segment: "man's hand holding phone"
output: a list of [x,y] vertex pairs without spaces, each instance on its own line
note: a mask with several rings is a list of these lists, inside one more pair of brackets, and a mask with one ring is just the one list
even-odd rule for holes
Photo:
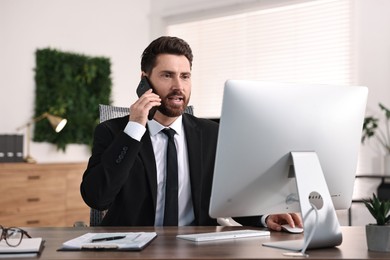
[[137,94],[139,98],[130,108],[130,113],[129,120],[132,121],[137,122],[145,126],[148,119],[152,120],[157,109],[161,104],[161,100],[159,96],[153,92],[153,88],[149,81],[146,77],[142,77],[141,81],[137,89]]

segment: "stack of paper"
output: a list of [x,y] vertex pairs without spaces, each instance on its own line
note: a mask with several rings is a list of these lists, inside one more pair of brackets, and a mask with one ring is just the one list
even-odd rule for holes
[[137,251],[141,250],[153,240],[157,235],[155,232],[116,232],[114,233],[87,233],[81,236],[65,242],[59,250],[62,251],[83,250],[87,249],[91,250],[98,249],[107,249],[131,251]]

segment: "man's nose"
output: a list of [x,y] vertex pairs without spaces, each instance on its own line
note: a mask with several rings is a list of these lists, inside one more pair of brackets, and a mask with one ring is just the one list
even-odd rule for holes
[[182,79],[179,77],[174,77],[172,86],[175,90],[176,89],[183,90],[184,89]]

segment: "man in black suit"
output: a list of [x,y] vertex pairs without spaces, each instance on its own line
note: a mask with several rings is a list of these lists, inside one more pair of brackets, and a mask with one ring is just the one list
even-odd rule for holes
[[[178,215],[177,225],[217,225],[216,220],[211,218],[208,213],[218,133],[218,124],[210,120],[202,119],[183,113],[190,99],[191,89],[192,52],[190,47],[184,40],[174,37],[160,37],[152,42],[142,54],[141,66],[142,76],[147,76],[155,89],[146,92],[130,107],[128,116],[103,122],[96,127],[94,137],[93,150],[81,184],[81,193],[84,200],[90,207],[100,210],[108,210],[101,225],[124,226],[164,226],[164,217],[165,191],[167,170],[166,153],[167,137],[161,130],[169,127],[175,130],[174,138],[177,151],[178,167]],[[235,219],[243,225],[259,226],[265,225],[274,230],[281,230],[280,224],[286,224],[302,226],[301,220],[297,214],[281,214],[276,215],[240,218]],[[159,107],[152,120],[148,120],[148,112],[153,107]]]

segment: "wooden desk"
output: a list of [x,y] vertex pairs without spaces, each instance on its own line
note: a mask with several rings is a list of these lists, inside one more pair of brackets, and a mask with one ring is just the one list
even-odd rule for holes
[[[100,227],[76,228],[67,228],[56,227],[52,228],[36,227],[30,227],[25,229],[34,237],[43,237],[46,241],[46,245],[39,259],[153,259],[203,259],[278,259],[297,259],[283,256],[282,253],[286,251],[262,246],[262,242],[295,239],[299,239],[303,235],[296,235],[279,232],[272,232],[271,237],[257,238],[250,238],[215,242],[197,243],[181,240],[176,238],[176,234],[182,234],[200,232],[208,232],[220,230],[225,230],[238,229],[238,227],[182,227],[178,228],[174,227],[163,228],[143,227],[133,228],[125,227],[121,228],[115,227],[106,228]],[[76,237],[88,232],[114,232],[125,231],[129,232],[146,231],[157,231],[158,237],[141,252],[90,251],[60,252],[56,251],[65,241]],[[309,255],[309,259],[390,259],[390,253],[385,253],[371,252],[367,250],[364,227],[342,227],[343,238],[343,242],[341,246],[333,248],[312,250],[306,251]]]

